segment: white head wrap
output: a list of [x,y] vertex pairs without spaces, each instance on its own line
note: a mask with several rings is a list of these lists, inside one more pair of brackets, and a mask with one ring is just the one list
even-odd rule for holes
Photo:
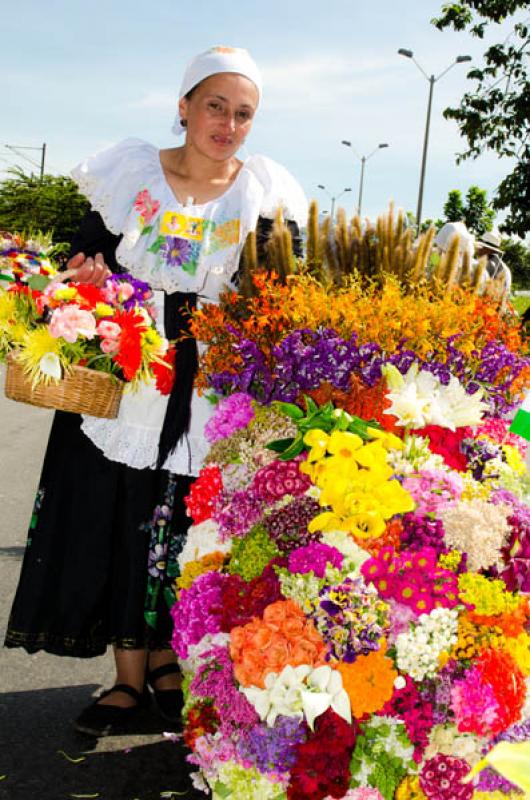
[[[240,74],[252,81],[257,86],[260,101],[262,92],[262,78],[257,66],[246,49],[221,46],[216,46],[198,55],[190,61],[186,68],[179,93],[179,101],[190,91],[202,81],[213,75],[227,72]],[[178,111],[172,130],[177,136],[182,134],[185,130],[180,121],[180,115]]]

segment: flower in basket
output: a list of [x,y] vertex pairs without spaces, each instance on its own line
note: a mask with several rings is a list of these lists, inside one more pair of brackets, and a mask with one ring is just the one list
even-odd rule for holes
[[101,289],[90,284],[49,282],[41,290],[19,283],[8,286],[6,294],[15,309],[10,333],[4,328],[2,332],[4,342],[3,355],[12,350],[16,359],[35,385],[59,379],[74,366],[80,366],[114,375],[135,387],[139,382],[155,380],[158,375],[171,374],[171,365],[167,359],[168,341],[157,332],[149,301],[151,294],[148,285],[127,275],[116,275],[110,277]]
[[26,240],[22,235],[0,234],[0,286],[13,282],[21,284],[28,284],[36,287],[45,285],[47,279],[57,274],[57,270],[47,254],[51,249],[51,241],[48,237],[40,235]]

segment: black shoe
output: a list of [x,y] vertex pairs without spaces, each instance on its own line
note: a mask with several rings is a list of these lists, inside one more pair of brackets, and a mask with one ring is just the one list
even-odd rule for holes
[[[84,709],[74,723],[75,729],[80,732],[99,737],[106,736],[125,731],[128,725],[149,702],[149,693],[144,691],[143,695],[131,686],[126,684],[117,684],[109,690],[105,691],[90,705]],[[125,707],[99,704],[99,700],[115,692],[122,692],[132,697],[136,702],[135,706]]]
[[182,711],[184,703],[182,689],[158,689],[154,686],[157,680],[169,674],[180,674],[180,669],[176,663],[167,663],[147,673],[147,683],[153,691],[156,706],[159,713],[164,719],[176,725],[180,725],[182,721]]

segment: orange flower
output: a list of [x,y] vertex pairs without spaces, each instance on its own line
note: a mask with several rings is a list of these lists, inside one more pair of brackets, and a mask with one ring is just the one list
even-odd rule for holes
[[333,666],[341,673],[344,687],[349,697],[353,716],[359,719],[366,714],[371,714],[379,711],[392,696],[394,689],[394,682],[398,675],[392,660],[385,655],[386,646],[377,651],[373,651],[366,655],[359,655],[353,663],[341,662]]
[[234,665],[234,675],[241,685],[264,688],[264,678],[270,672],[279,673],[287,665],[298,666],[304,663],[314,667],[325,664],[326,646],[311,620],[307,619],[298,605],[291,600],[273,602],[266,608],[262,619],[255,618],[247,625],[234,627],[231,632],[230,652]]

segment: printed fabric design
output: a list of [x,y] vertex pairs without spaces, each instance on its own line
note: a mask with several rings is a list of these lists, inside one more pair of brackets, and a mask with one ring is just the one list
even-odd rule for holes
[[170,609],[174,604],[176,598],[175,594],[174,581],[180,574],[177,559],[184,542],[184,535],[178,536],[172,526],[172,520],[176,489],[176,481],[174,476],[170,476],[168,481],[163,504],[156,506],[150,521],[140,526],[140,530],[148,532],[150,536],[147,570],[148,574],[146,595],[144,609],[144,617],[147,624],[153,628],[157,627],[159,601],[162,595]]
[[33,533],[37,529],[38,519],[39,514],[44,498],[45,492],[45,488],[39,488],[36,494],[32,513],[29,526],[27,542],[27,547],[30,547],[32,543]]
[[187,215],[173,210],[168,210],[159,215],[161,203],[152,197],[148,189],[144,187],[136,196],[133,203],[134,210],[138,213],[138,226],[142,236],[147,236],[155,230],[157,215],[158,217],[158,234],[146,251],[156,255],[169,267],[179,267],[191,276],[196,275],[200,256],[209,256],[221,250],[238,245],[240,240],[240,222],[238,218],[228,219],[218,222],[209,219]]

